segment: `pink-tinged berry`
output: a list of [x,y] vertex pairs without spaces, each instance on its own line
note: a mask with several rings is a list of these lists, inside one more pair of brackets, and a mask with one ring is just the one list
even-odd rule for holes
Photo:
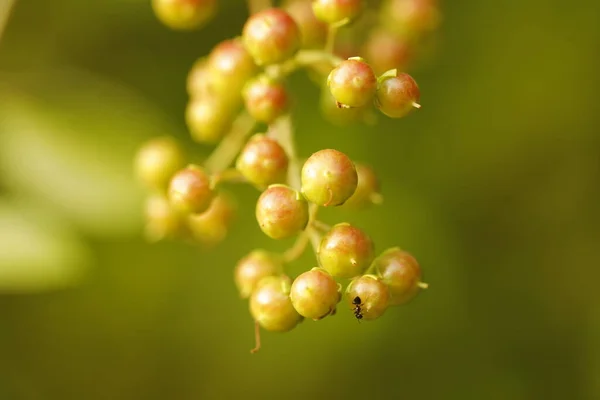
[[269,124],[273,122],[287,111],[289,107],[289,95],[287,89],[281,82],[265,76],[261,76],[248,82],[243,91],[244,104],[249,114],[257,121]]
[[289,297],[291,282],[290,278],[286,276],[267,276],[260,281],[250,297],[250,312],[253,318],[259,323],[261,327],[269,331],[284,332],[291,330],[303,319],[297,312],[293,306]]
[[261,280],[266,277],[280,274],[283,270],[283,268],[280,256],[261,249],[256,249],[241,259],[237,264],[234,271],[234,277],[235,283],[242,298],[249,298]]
[[320,20],[330,24],[335,24],[353,20],[358,16],[363,9],[363,4],[364,0],[313,0],[313,10],[316,17]]
[[317,257],[321,266],[333,276],[339,278],[351,278],[362,274],[370,265],[374,257],[374,246],[370,237],[361,230],[347,223],[340,223],[332,227],[323,237],[320,244]]
[[369,166],[359,163],[355,163],[358,176],[358,184],[354,193],[343,205],[343,207],[351,209],[362,209],[374,204],[380,204],[383,200],[380,191],[380,183],[373,169]]
[[307,49],[323,48],[326,40],[328,27],[324,22],[316,18],[313,11],[311,0],[292,0],[285,3],[284,8],[296,22],[301,33],[301,47]]
[[201,143],[214,144],[218,143],[230,128],[234,117],[236,109],[232,107],[230,103],[226,101],[221,97],[215,96],[202,96],[198,98],[191,99],[187,106],[185,117],[192,138],[196,141]]
[[177,210],[184,213],[202,213],[208,210],[210,206],[214,196],[209,176],[203,168],[195,165],[189,165],[189,166],[177,172],[172,178],[169,185],[168,194],[169,201],[172,207]]
[[309,215],[308,210],[308,205],[299,192],[285,185],[280,185],[276,184],[270,186],[262,193],[257,202],[256,209],[256,215],[257,221],[262,231],[268,236],[274,239],[281,239],[293,236],[304,230],[308,222]]
[[260,188],[263,188],[272,184],[285,182],[288,168],[288,158],[283,148],[275,139],[267,137],[263,134],[257,134],[250,138],[238,157],[236,163],[237,170],[251,183]]
[[383,315],[388,307],[390,295],[388,288],[379,278],[373,275],[363,275],[351,281],[346,290],[346,295],[348,303],[358,319],[373,320],[378,318]]
[[337,206],[342,204],[352,196],[356,189],[358,178],[354,164],[347,155],[339,151],[332,149],[325,149],[317,152],[310,156],[304,164],[301,172],[302,192],[305,197],[311,202],[321,206]]
[[421,107],[419,103],[420,95],[420,91],[418,86],[414,79],[409,75],[405,73],[397,73],[394,69],[385,74],[380,78],[377,90],[375,102],[376,105],[382,113],[392,118],[400,118],[409,114],[413,109]]
[[294,280],[291,287],[290,298],[293,305],[297,312],[304,317],[316,320],[321,319],[335,312],[336,306],[341,299],[341,287],[328,272],[320,268],[314,268],[309,271],[303,273]]
[[223,192],[219,192],[213,199],[209,207],[205,212],[198,214],[190,214],[187,219],[188,230],[192,238],[202,245],[210,247],[214,246],[222,242],[226,237],[236,213],[236,204],[231,196]]
[[174,30],[190,30],[197,29],[203,26],[215,15],[217,8],[217,0],[152,0],[152,5],[155,15],[163,24]]
[[409,253],[398,248],[394,248],[387,250],[377,257],[374,263],[375,271],[383,282],[388,286],[390,293],[390,305],[399,305],[407,303],[417,295],[421,289],[426,288],[427,285],[421,282],[422,274],[421,268],[415,258]]
[[145,217],[146,221],[145,232],[146,239],[153,243],[164,239],[178,237],[182,235],[186,232],[185,225],[185,220],[183,216],[172,208],[167,199],[161,195],[152,195],[147,198],[145,206]]
[[279,8],[271,8],[259,12],[250,16],[243,28],[242,39],[248,51],[252,56],[258,65],[267,65],[280,63],[292,57],[298,50],[301,44],[301,34],[298,26],[292,17],[285,11]]
[[378,29],[372,32],[364,46],[362,53],[373,69],[376,75],[380,75],[392,69],[404,70],[410,63],[413,57],[413,49],[411,44],[407,39],[385,30]]
[[146,186],[159,192],[165,192],[173,174],[185,166],[186,158],[180,145],[174,138],[165,136],[151,139],[143,144],[138,151],[136,155],[134,164],[135,172],[139,180]]
[[377,79],[373,70],[364,60],[358,57],[354,57],[342,62],[330,72],[327,82],[332,95],[341,107],[360,107],[365,105],[372,101],[377,88]]

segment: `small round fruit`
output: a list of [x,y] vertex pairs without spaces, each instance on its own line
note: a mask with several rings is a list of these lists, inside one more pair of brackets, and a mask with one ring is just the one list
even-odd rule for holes
[[261,280],[251,295],[249,308],[252,316],[263,328],[269,331],[284,332],[291,330],[303,319],[297,312],[293,306],[289,297],[289,292],[291,281],[289,277],[285,276],[267,276]]
[[350,21],[354,19],[359,15],[363,8],[363,4],[364,0],[314,0],[312,5],[315,16],[320,20],[330,24],[340,23],[346,20]]
[[362,59],[358,57],[353,57],[343,61],[331,71],[328,77],[327,82],[332,95],[341,106],[348,107],[359,107],[364,106],[373,100],[377,87],[377,79],[371,67]]
[[245,87],[243,93],[244,102],[246,109],[252,118],[259,122],[270,124],[287,111],[289,106],[289,96],[285,86],[280,82],[262,75],[261,77],[251,80]]
[[437,0],[387,0],[382,4],[380,9],[381,15],[381,21],[384,26],[400,34],[416,37],[424,33],[430,32],[434,30],[439,26],[441,19]]
[[293,236],[304,230],[309,220],[308,205],[304,198],[295,190],[285,185],[276,184],[270,186],[262,193],[257,202],[256,209],[256,217],[261,230],[268,236],[274,239],[281,239]]
[[299,28],[301,35],[301,47],[305,49],[320,49],[324,47],[326,40],[328,29],[327,24],[315,17],[313,10],[312,5],[310,0],[292,0],[285,3],[284,8],[296,22]]
[[211,185],[210,178],[203,168],[195,165],[189,165],[189,166],[177,172],[171,179],[168,192],[168,199],[173,208],[184,213],[202,213],[208,210],[213,199],[214,195]]
[[350,108],[340,107],[331,93],[328,87],[324,86],[321,91],[320,102],[320,109],[323,116],[330,122],[339,126],[346,126],[362,122],[366,122],[370,112],[372,112],[372,102],[362,107],[354,107]]
[[380,183],[373,169],[365,164],[355,163],[358,176],[358,184],[354,193],[343,205],[343,207],[351,209],[361,209],[369,206],[373,204],[378,204],[382,201],[382,197],[380,193]]
[[241,297],[246,298],[250,297],[260,281],[264,277],[276,275],[282,272],[283,268],[281,261],[281,257],[277,255],[261,249],[256,249],[251,252],[240,260],[237,264],[234,271],[234,279]]
[[389,76],[384,75],[380,80],[377,89],[375,103],[382,113],[392,118],[400,118],[405,116],[410,113],[413,109],[421,107],[419,103],[420,93],[419,87],[413,78],[409,75],[405,73],[398,73],[396,77],[392,71]]
[[145,232],[146,239],[151,242],[155,242],[169,238],[176,237],[185,233],[185,221],[181,214],[173,210],[167,199],[161,195],[152,195],[147,198],[145,206],[145,217],[146,221]]
[[421,282],[422,272],[420,266],[414,257],[409,253],[398,248],[392,248],[382,253],[374,262],[376,273],[380,276],[382,281],[388,286],[390,293],[390,305],[399,305],[407,303],[417,295],[421,288],[427,286]]
[[190,98],[196,98],[210,94],[210,87],[207,68],[207,61],[205,57],[203,57],[195,61],[188,73],[186,84],[186,89]]
[[285,11],[279,8],[271,8],[259,12],[250,16],[244,26],[242,36],[243,41],[248,51],[252,56],[258,65],[263,65],[276,64],[285,61],[294,55],[300,47],[301,41],[300,31],[294,19]]
[[340,223],[332,227],[323,237],[319,246],[318,255],[319,264],[334,277],[343,278],[351,278],[362,274],[370,265],[374,257],[374,246],[370,237],[361,230],[347,223]]
[[219,192],[213,199],[208,209],[204,212],[200,214],[190,214],[187,219],[188,229],[193,239],[205,246],[214,246],[222,242],[226,237],[231,224],[236,212],[236,205],[232,197],[224,192]]
[[174,173],[184,167],[185,163],[185,156],[183,151],[178,142],[173,137],[159,137],[150,140],[143,144],[138,151],[135,157],[134,167],[137,176],[140,181],[149,188],[154,189],[160,192],[165,192],[168,186],[170,180]]
[[410,42],[405,38],[400,37],[388,31],[379,29],[372,32],[364,46],[362,53],[373,69],[376,75],[380,75],[392,69],[398,69],[403,70],[412,61],[413,53],[413,49]]
[[277,141],[262,134],[257,134],[250,138],[246,145],[241,152],[236,162],[236,168],[249,182],[261,188],[272,184],[285,182],[288,168],[288,158],[285,151]]
[[217,0],[153,0],[152,5],[155,15],[160,21],[171,29],[180,30],[190,30],[197,29],[203,26],[215,15],[217,7]]
[[357,188],[358,176],[353,162],[343,153],[334,149],[325,149],[317,152],[310,156],[304,164],[301,171],[302,193],[309,201],[321,206],[337,206],[343,204],[346,200],[350,198]]
[[341,298],[341,287],[328,272],[320,268],[314,268],[309,271],[303,273],[296,278],[292,284],[291,288],[290,297],[292,303],[297,312],[304,317],[316,320],[321,319],[333,313]]
[[346,295],[350,308],[356,313],[356,298],[360,298],[360,313],[365,320],[373,320],[382,316],[388,307],[390,294],[387,286],[377,277],[373,275],[363,275],[351,281],[346,290]]
[[216,96],[202,96],[202,97],[191,99],[187,106],[185,116],[187,125],[194,140],[201,143],[214,144],[220,141],[231,126],[234,116],[235,109],[232,109],[229,103]]

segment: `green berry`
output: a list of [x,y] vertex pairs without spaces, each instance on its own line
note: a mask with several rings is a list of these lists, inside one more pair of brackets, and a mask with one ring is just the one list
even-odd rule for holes
[[244,90],[243,95],[245,106],[248,112],[256,121],[270,124],[287,111],[289,104],[289,97],[288,92],[282,83],[266,76],[262,76],[248,82]]
[[187,225],[192,238],[202,245],[212,247],[222,242],[226,237],[230,227],[231,223],[235,216],[236,210],[236,205],[232,197],[224,192],[220,192],[213,198],[209,207],[205,212],[198,214],[190,214],[187,219]]
[[420,96],[420,91],[418,85],[411,76],[405,73],[398,73],[394,70],[385,74],[381,77],[377,88],[376,99],[375,103],[382,113],[392,118],[400,118],[405,116],[410,113],[413,109],[422,107],[418,103]]
[[363,8],[363,0],[313,0],[313,10],[316,17],[320,20],[330,24],[342,23],[346,20],[350,21],[354,19],[359,15]]
[[288,13],[281,9],[277,8],[271,8],[259,12],[250,16],[243,28],[242,39],[248,51],[252,56],[258,65],[263,65],[276,64],[285,61],[294,55],[300,47],[301,41],[300,31],[295,21]]
[[320,102],[320,110],[324,117],[330,122],[339,126],[346,126],[361,122],[365,122],[367,119],[371,110],[371,103],[361,107],[354,107],[350,108],[340,107],[331,93],[328,87],[324,86],[321,91]]
[[302,192],[305,197],[310,201],[321,206],[335,206],[340,205],[350,198],[355,191],[357,187],[358,176],[353,162],[342,152],[332,149],[325,149],[317,152],[310,156],[304,164],[301,172]]
[[188,73],[186,83],[186,90],[191,99],[209,95],[210,93],[210,87],[207,68],[207,61],[206,57],[202,57],[194,63]]
[[149,188],[156,190],[160,192],[165,192],[171,178],[175,172],[184,167],[185,163],[185,156],[183,151],[177,140],[171,137],[157,137],[146,142],[141,146],[136,155],[134,164],[135,172],[139,180]]
[[155,15],[160,21],[171,29],[180,30],[188,30],[197,29],[203,26],[216,14],[217,4],[217,0],[152,0],[152,5]]
[[380,193],[380,186],[379,181],[373,169],[365,164],[355,163],[358,177],[358,184],[354,193],[343,205],[343,207],[351,209],[362,209],[371,205],[380,203],[382,201],[382,197]]
[[347,223],[341,223],[332,227],[323,237],[320,244],[318,252],[318,259],[321,266],[332,275],[339,278],[351,278],[362,274],[370,265],[374,257],[374,246],[370,237],[361,230]]
[[374,264],[376,273],[380,276],[382,281],[388,286],[390,293],[390,305],[399,305],[407,303],[417,295],[421,288],[427,285],[421,282],[422,274],[421,268],[415,258],[409,253],[398,248],[393,248],[384,252],[375,260]]
[[274,254],[261,249],[256,249],[241,259],[237,264],[234,271],[234,279],[239,292],[242,298],[249,298],[259,283],[264,277],[276,275],[281,273],[283,269],[280,257]]
[[286,2],[284,8],[296,22],[299,28],[301,35],[301,47],[307,49],[322,49],[326,42],[328,27],[323,21],[317,19],[313,11],[312,5],[310,0],[292,0]]
[[266,235],[274,239],[281,239],[293,236],[304,230],[308,222],[308,204],[300,194],[295,190],[285,185],[280,185],[276,184],[270,186],[262,193],[257,202],[256,209],[256,218],[261,229]]
[[347,107],[359,107],[364,106],[372,101],[377,88],[377,79],[371,67],[362,59],[358,57],[354,57],[342,62],[330,72],[327,82],[332,95],[340,106]]
[[430,32],[436,29],[439,25],[441,19],[437,0],[386,0],[381,6],[381,23],[389,29],[401,34],[413,37],[418,37],[424,33]]
[[[390,295],[388,288],[379,278],[373,275],[363,275],[351,281],[346,290],[346,296],[350,307],[355,313],[355,315],[358,319],[360,314],[360,319],[373,320],[382,316],[388,307]],[[360,303],[356,304],[357,297]],[[360,308],[359,310],[357,304]]]
[[181,235],[185,233],[185,221],[181,214],[175,211],[164,196],[160,195],[152,195],[147,198],[145,206],[145,216],[146,222],[145,231],[145,235],[148,240],[152,242],[156,242],[168,238],[173,238]]
[[320,268],[314,268],[309,271],[303,273],[296,278],[292,284],[291,288],[290,297],[292,303],[297,312],[304,317],[316,320],[321,319],[335,312],[335,309],[341,298],[341,287],[329,273]]
[[262,134],[257,134],[250,138],[238,157],[236,164],[237,170],[251,183],[260,188],[262,188],[272,184],[285,182],[287,174],[288,164],[288,158],[285,151],[277,141]]
[[297,312],[293,306],[289,297],[291,281],[289,277],[285,276],[267,276],[261,280],[253,292],[250,298],[250,312],[253,318],[265,329],[269,331],[284,332],[291,330],[303,319]]
[[173,208],[184,213],[202,213],[208,210],[213,199],[214,195],[211,185],[210,178],[203,168],[195,165],[190,165],[174,174],[170,182],[168,192],[168,199]]
[[185,116],[187,125],[194,140],[201,143],[214,144],[220,141],[226,132],[230,129],[236,110],[231,108],[231,104],[219,97],[211,96],[203,96],[199,98],[191,99],[187,107]]
[[392,33],[388,30],[379,29],[372,31],[363,47],[362,53],[374,71],[376,75],[380,75],[387,71],[394,69],[403,69],[411,63],[413,56],[413,50],[411,42],[405,38]]

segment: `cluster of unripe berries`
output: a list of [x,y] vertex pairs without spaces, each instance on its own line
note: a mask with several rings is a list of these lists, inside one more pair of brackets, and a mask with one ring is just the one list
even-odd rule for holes
[[[258,326],[270,331],[289,331],[305,318],[318,320],[335,313],[344,291],[348,306],[357,319],[372,320],[381,316],[388,307],[407,303],[424,287],[418,262],[408,253],[396,247],[376,255],[372,239],[358,227],[345,223],[329,226],[316,218],[319,207],[351,207],[356,209],[380,203],[379,182],[373,170],[366,165],[354,162],[345,154],[334,149],[324,149],[312,154],[301,166],[294,151],[291,124],[281,122],[289,119],[291,104],[286,78],[298,69],[306,69],[324,88],[323,107],[350,122],[374,107],[391,118],[401,118],[419,106],[419,89],[412,76],[397,71],[406,65],[408,49],[435,28],[439,16],[434,0],[386,0],[380,6],[380,15],[365,0],[288,0],[279,8],[269,8],[253,13],[243,27],[241,36],[222,41],[194,64],[188,76],[187,87],[190,98],[185,116],[192,139],[200,143],[219,145],[205,162],[191,163],[175,139],[168,137],[156,138],[143,145],[136,158],[136,174],[150,190],[146,210],[148,239],[157,240],[173,237],[209,245],[219,244],[226,236],[236,212],[234,198],[222,189],[224,182],[246,182],[260,191],[255,210],[258,226],[271,239],[283,239],[297,236],[296,244],[284,255],[256,249],[241,259],[235,268],[235,282],[243,298],[249,298],[251,313]],[[173,29],[191,29],[204,25],[217,11],[217,0],[153,0],[153,7],[158,18]],[[335,35],[339,29],[368,30],[367,40],[360,46],[367,58],[358,57],[359,49],[350,57],[340,58],[343,52],[336,46]],[[317,257],[315,267],[292,279],[285,272],[285,265],[297,259],[310,241]]]

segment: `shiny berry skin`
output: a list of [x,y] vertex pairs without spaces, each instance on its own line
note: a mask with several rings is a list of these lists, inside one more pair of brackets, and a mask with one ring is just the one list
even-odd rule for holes
[[356,310],[356,296],[361,300],[360,309],[361,319],[368,320],[373,320],[378,318],[383,315],[388,307],[390,295],[387,285],[373,275],[363,275],[351,281],[346,290],[346,295],[349,307],[354,313]]
[[301,39],[299,27],[291,16],[286,12],[279,8],[271,8],[259,12],[250,16],[243,28],[242,37],[244,43],[248,51],[252,56],[258,65],[267,65],[280,63],[292,57],[298,50],[301,44]]
[[355,163],[355,167],[358,175],[358,184],[354,193],[342,206],[349,209],[362,209],[374,204],[378,204],[382,201],[382,197],[380,193],[380,183],[373,169],[369,166],[359,163]]
[[319,247],[317,256],[320,266],[336,278],[350,278],[355,277],[363,273],[370,265],[374,257],[374,246],[370,237],[361,230],[347,223],[339,223],[332,227],[323,237]]
[[165,192],[172,176],[179,170],[185,166],[186,160],[184,152],[179,144],[174,138],[165,136],[151,139],[144,143],[138,151],[135,157],[134,166],[135,172],[139,180],[146,186],[159,192]]
[[283,271],[283,269],[280,256],[261,249],[256,249],[238,261],[234,271],[234,279],[241,298],[249,298],[262,278],[279,274]]
[[334,24],[339,23],[345,20],[353,20],[359,15],[363,8],[363,4],[364,0],[313,0],[313,10],[316,17],[320,20],[330,24]]
[[260,281],[250,297],[250,312],[252,316],[265,330],[279,332],[285,332],[294,328],[303,318],[297,312],[293,306],[289,297],[291,281],[289,277],[285,276],[267,276]]
[[247,111],[256,121],[270,124],[287,111],[289,106],[289,96],[286,87],[280,82],[265,76],[261,76],[248,82],[244,89],[243,93],[244,103]]
[[230,128],[233,120],[235,111],[228,102],[222,100],[223,98],[215,96],[202,96],[198,98],[191,99],[186,108],[185,117],[192,138],[196,141],[201,143],[214,144],[218,143]]
[[260,188],[263,188],[272,184],[285,182],[287,176],[288,164],[288,158],[282,146],[274,139],[268,137],[263,134],[256,134],[250,138],[238,157],[236,163],[237,170],[251,183]]
[[309,201],[321,206],[337,206],[342,204],[352,196],[356,189],[358,181],[358,176],[353,162],[343,153],[334,149],[323,149],[311,155],[304,164],[301,171],[302,193]]
[[285,185],[280,185],[276,184],[270,186],[262,193],[257,202],[256,207],[256,218],[261,229],[266,235],[274,239],[281,239],[293,236],[304,230],[309,221],[308,204],[301,195],[295,190]]
[[318,320],[323,318],[333,313],[341,298],[341,287],[328,272],[320,268],[314,268],[299,275],[293,282],[291,287],[290,296],[291,301],[294,307],[299,314],[306,318]]
[[420,91],[418,85],[411,76],[405,73],[397,73],[397,76],[382,76],[378,85],[377,90],[375,103],[377,107],[384,114],[392,118],[400,118],[409,114],[413,109],[422,107],[418,104],[420,97]]
[[373,69],[376,75],[380,75],[392,69],[398,69],[403,70],[412,61],[413,55],[413,49],[410,41],[405,38],[400,37],[388,31],[379,29],[372,32],[364,46],[362,53]]
[[217,7],[217,0],[152,0],[152,5],[155,15],[160,21],[171,29],[180,30],[191,30],[200,28],[208,22],[215,14]]
[[235,216],[237,208],[232,196],[220,191],[213,199],[209,207],[205,212],[198,214],[190,214],[187,219],[188,230],[192,238],[202,245],[210,247],[214,246],[222,242],[226,237],[231,224]]
[[375,271],[384,283],[388,286],[390,293],[390,305],[399,305],[407,303],[417,295],[423,285],[421,282],[422,272],[418,263],[414,257],[409,253],[398,248],[393,248],[384,252],[374,261]]
[[186,232],[185,221],[184,217],[178,212],[173,209],[166,198],[161,195],[152,195],[147,198],[145,206],[145,221],[146,219],[145,233],[146,239],[153,243],[164,239],[177,237],[182,235]]
[[343,61],[331,71],[328,77],[327,82],[332,95],[341,106],[350,107],[360,107],[365,105],[372,101],[377,88],[377,79],[371,67],[363,59],[356,57]]
[[310,0],[292,0],[285,3],[284,8],[296,22],[301,33],[301,48],[308,49],[322,48],[325,44],[328,28],[326,24],[315,17],[313,10],[312,5]]
[[203,168],[195,165],[189,165],[189,166],[177,172],[172,178],[169,185],[168,194],[169,201],[173,208],[184,213],[202,213],[208,210],[210,206],[214,196],[209,176]]

